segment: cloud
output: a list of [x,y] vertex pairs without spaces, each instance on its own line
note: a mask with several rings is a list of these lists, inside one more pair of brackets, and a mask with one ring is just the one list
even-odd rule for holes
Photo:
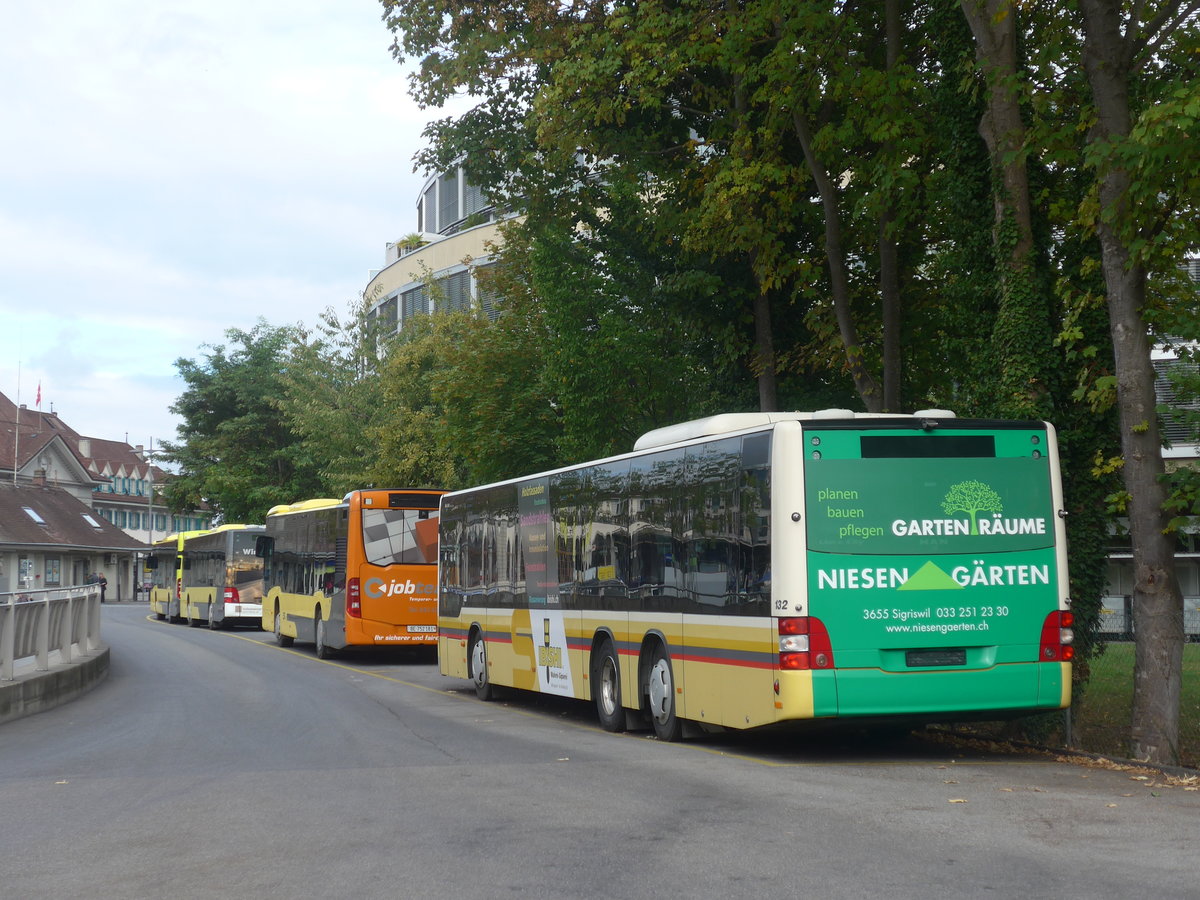
[[19,371],[24,402],[31,402],[35,381],[70,426],[95,438],[175,431],[169,409],[181,389],[174,360],[200,357],[202,345],[223,343],[227,328],[251,329],[260,317],[275,325],[315,322],[325,307],[346,308],[383,260],[384,244],[415,228],[415,202],[424,177],[411,171],[425,122],[444,113],[419,110],[406,94],[406,72],[391,59],[379,4],[338,0],[217,0],[185,7],[132,0],[66,0],[57,4],[18,4],[7,10],[0,40],[0,82],[21,86],[6,97],[6,141],[0,143],[0,324],[8,346],[0,366],[0,390],[15,398]]

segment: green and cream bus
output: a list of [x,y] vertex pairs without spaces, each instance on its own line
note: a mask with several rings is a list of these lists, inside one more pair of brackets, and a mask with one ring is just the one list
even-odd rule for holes
[[944,721],[973,717],[999,718],[1067,707],[1070,701],[1072,638],[1061,484],[1054,427],[1045,422],[959,419],[944,409],[897,415],[828,410],[816,412],[726,414],[644,434],[630,454],[449,494],[441,502],[439,587],[439,668],[444,675],[472,680],[481,699],[499,685],[594,701],[604,728],[617,731],[648,719],[661,739],[678,740],[685,720],[707,728],[750,728],[798,720],[839,718]]

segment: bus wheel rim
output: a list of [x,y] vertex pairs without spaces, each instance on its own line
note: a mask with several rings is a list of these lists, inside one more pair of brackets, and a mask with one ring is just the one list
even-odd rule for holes
[[612,715],[617,707],[617,684],[616,669],[611,657],[606,656],[602,662],[600,676],[600,697],[603,709],[606,715]]
[[671,673],[666,659],[660,658],[655,661],[651,670],[649,682],[649,693],[651,713],[660,723],[665,722],[669,714],[671,699]]
[[486,677],[485,672],[486,658],[485,651],[482,639],[476,641],[472,648],[472,674],[474,682],[477,686],[482,686],[485,682]]

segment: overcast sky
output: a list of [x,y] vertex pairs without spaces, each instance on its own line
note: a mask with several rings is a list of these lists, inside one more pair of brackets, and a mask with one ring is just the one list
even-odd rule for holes
[[42,404],[83,435],[146,444],[174,438],[177,419],[167,410],[183,389],[174,360],[202,358],[204,344],[222,344],[226,328],[251,329],[260,316],[273,325],[315,323],[326,306],[344,312],[383,261],[385,243],[416,230],[415,203],[425,174],[412,171],[423,125],[443,112],[419,110],[408,97],[405,73],[388,52],[390,41],[377,0],[211,0],[187,5],[140,0],[65,0],[58,3],[7,3],[0,38],[0,122],[0,392],[33,408],[40,383]]

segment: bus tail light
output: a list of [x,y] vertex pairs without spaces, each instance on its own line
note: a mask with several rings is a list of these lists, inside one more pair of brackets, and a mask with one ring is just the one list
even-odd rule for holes
[[1073,638],[1073,629],[1074,617],[1073,612],[1056,610],[1048,615],[1044,622],[1041,634],[1039,660],[1043,662],[1060,661],[1071,661],[1074,655]]
[[819,619],[812,617],[785,617],[778,619],[779,647],[779,669],[784,670],[817,670],[834,668],[834,660],[830,641],[826,628]]
[[240,596],[238,590],[233,587],[225,587],[223,594],[223,601],[227,604],[236,603],[240,602]]
[[346,599],[346,613],[348,617],[361,618],[362,613],[361,606],[360,581],[359,577],[353,577],[347,580]]
[[176,586],[175,599],[181,599],[182,593],[182,577],[177,578]]

